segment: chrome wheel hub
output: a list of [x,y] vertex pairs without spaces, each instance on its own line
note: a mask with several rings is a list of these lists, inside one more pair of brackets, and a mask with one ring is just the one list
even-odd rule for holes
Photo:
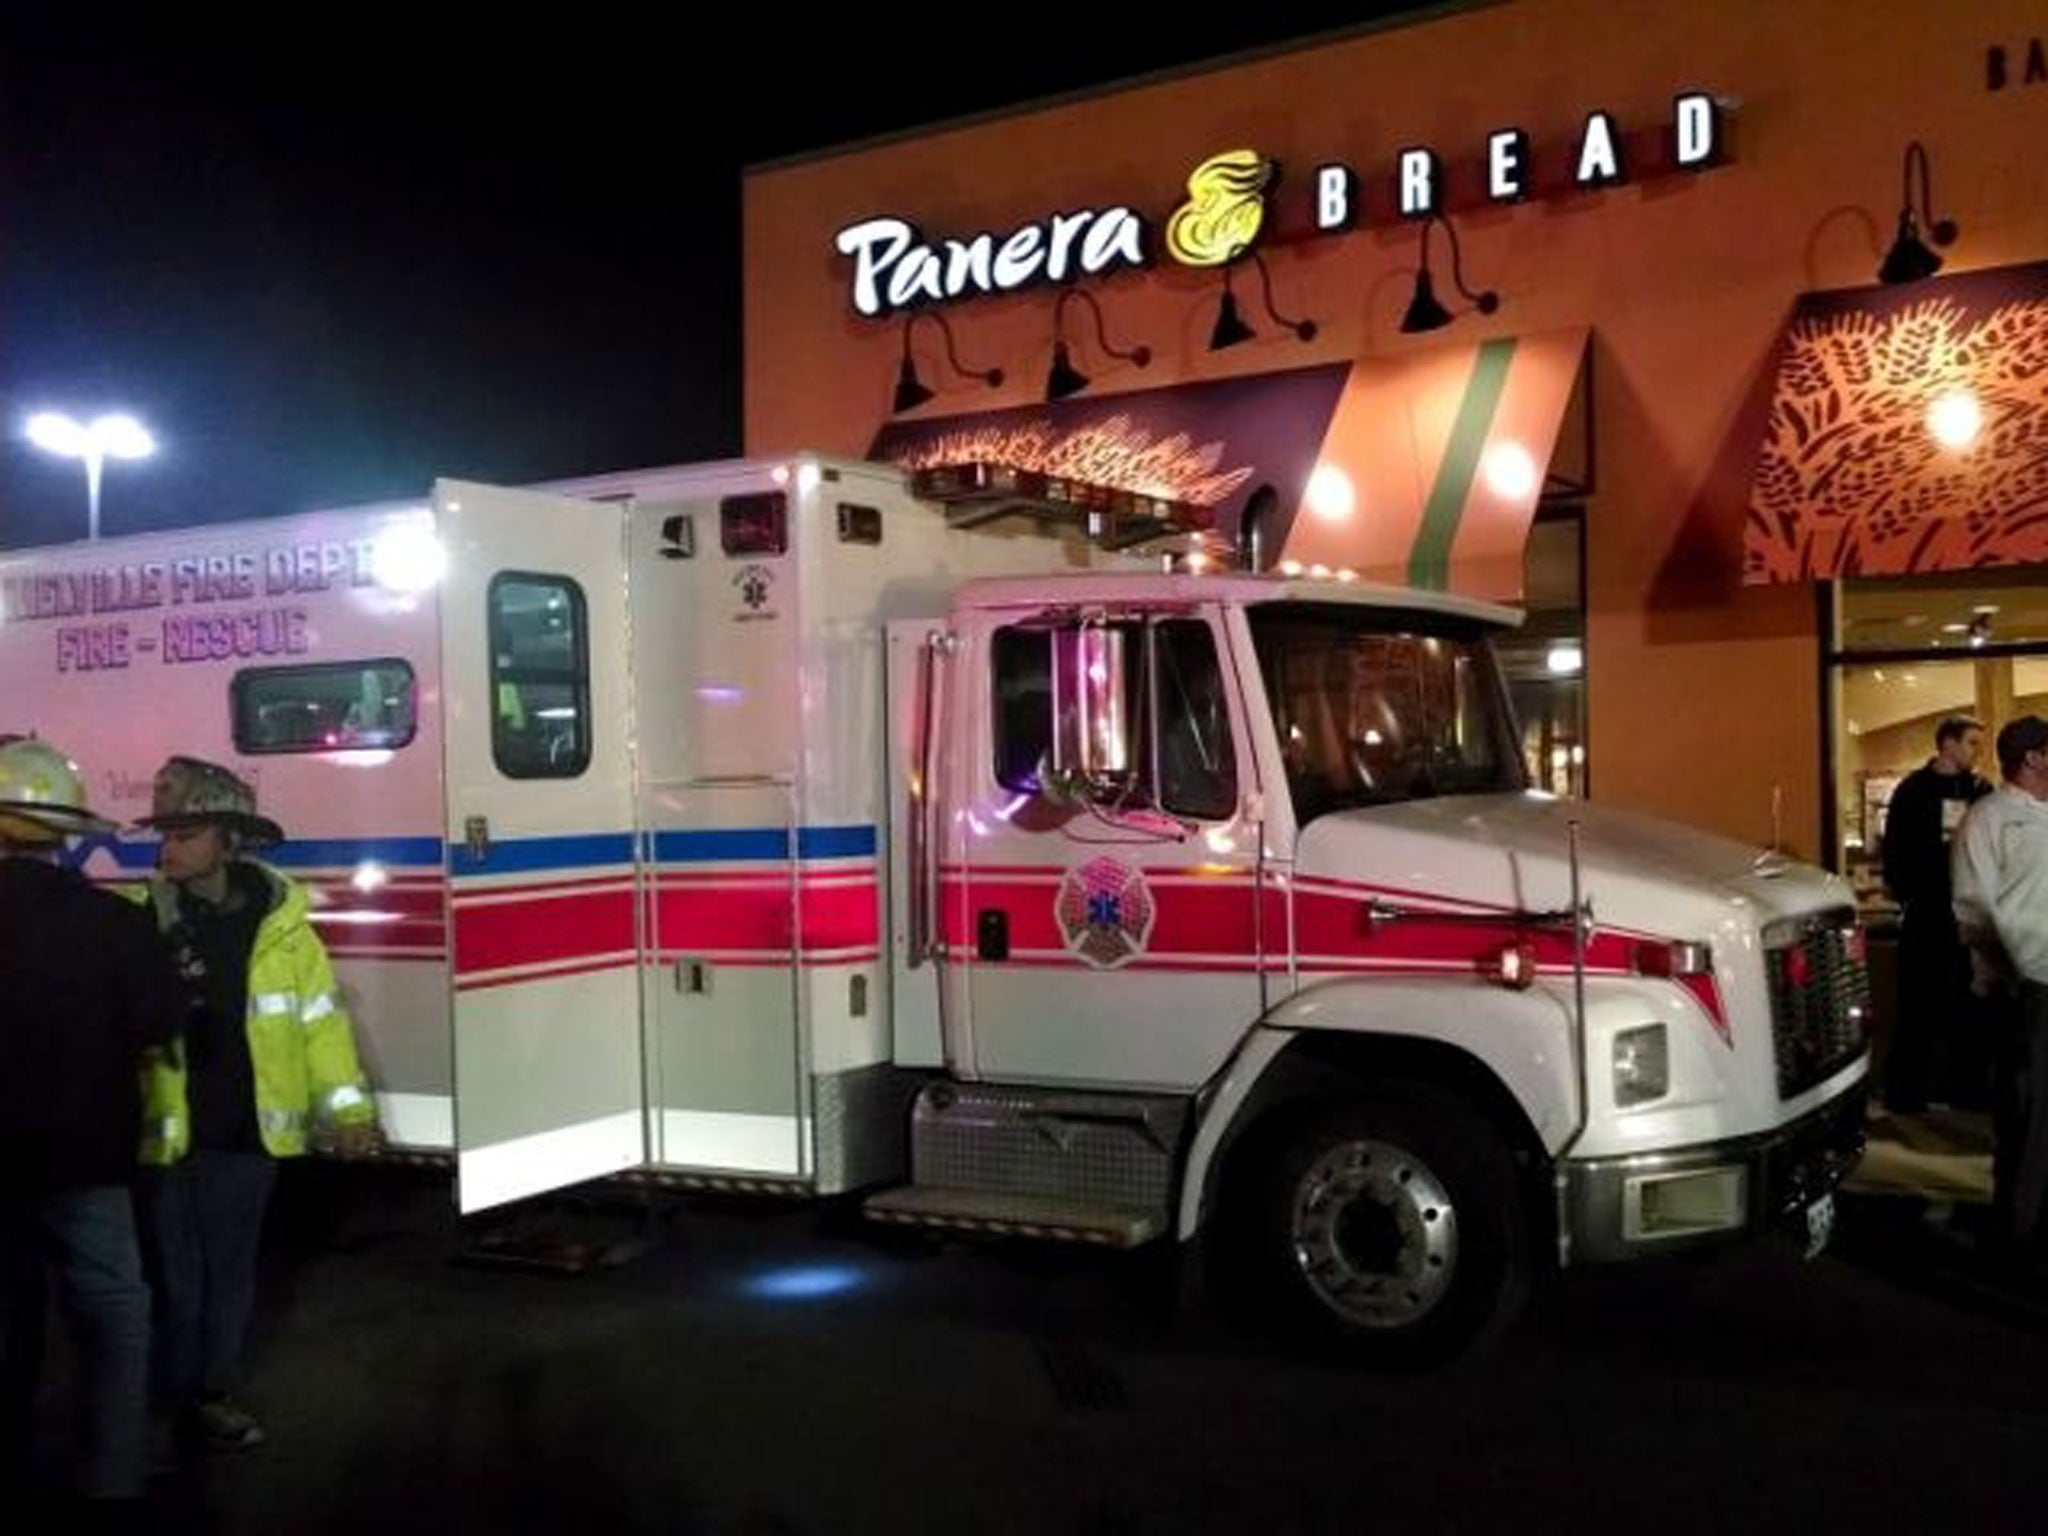
[[1446,1188],[1432,1170],[1409,1150],[1372,1140],[1354,1140],[1330,1147],[1307,1169],[1296,1186],[1289,1220],[1294,1259],[1305,1281],[1327,1306],[1351,1323],[1366,1328],[1396,1328],[1417,1322],[1440,1301],[1452,1282],[1458,1251],[1457,1215]]

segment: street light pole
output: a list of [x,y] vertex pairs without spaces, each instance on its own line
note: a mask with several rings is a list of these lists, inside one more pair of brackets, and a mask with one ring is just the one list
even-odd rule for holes
[[99,535],[99,510],[104,465],[107,458],[134,460],[150,456],[156,449],[155,439],[132,415],[104,414],[86,426],[59,412],[37,412],[26,423],[26,435],[34,445],[59,456],[83,460],[88,488],[89,540],[96,541]]
[[100,489],[105,456],[95,448],[87,452],[84,456],[87,480],[89,509],[88,540],[95,543],[99,536],[99,513]]

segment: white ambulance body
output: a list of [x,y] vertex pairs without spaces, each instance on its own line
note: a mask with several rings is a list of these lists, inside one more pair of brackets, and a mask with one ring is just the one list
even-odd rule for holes
[[[385,1123],[398,1145],[426,1149],[452,1146],[451,1087],[445,1029],[447,954],[442,822],[438,608],[432,583],[433,519],[423,503],[200,528],[0,555],[0,670],[9,681],[0,730],[33,731],[61,745],[84,768],[93,808],[127,825],[149,813],[152,775],[175,752],[230,764],[257,785],[261,808],[289,831],[291,842],[265,855],[308,886],[317,925],[367,1031],[366,1048]],[[154,864],[154,842],[132,831],[82,849],[95,876],[138,878]]]
[[[1125,1245],[1210,1234],[1307,1318],[1368,1355],[1440,1354],[1503,1320],[1535,1264],[1658,1252],[1796,1221],[1824,1237],[1831,1190],[1860,1148],[1866,981],[1850,892],[1833,876],[1699,832],[1528,792],[1487,637],[1515,615],[1481,602],[1353,583],[1182,573],[1100,551],[1158,511],[988,467],[904,481],[881,466],[808,458],[623,474],[526,492],[444,482],[422,507],[357,510],[28,553],[5,559],[0,661],[19,688],[0,727],[42,733],[76,755],[112,814],[142,815],[155,763],[177,751],[233,763],[292,835],[274,857],[313,886],[394,1143],[455,1156],[465,1210],[612,1173],[824,1195],[862,1189],[877,1219]],[[95,874],[145,866],[140,839],[90,852]]]

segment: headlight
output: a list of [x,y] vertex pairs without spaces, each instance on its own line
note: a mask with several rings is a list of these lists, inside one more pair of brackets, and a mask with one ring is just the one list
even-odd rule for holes
[[1669,1091],[1669,1058],[1666,1025],[1659,1023],[1619,1031],[1613,1038],[1612,1072],[1615,1104],[1623,1108],[1661,1098]]

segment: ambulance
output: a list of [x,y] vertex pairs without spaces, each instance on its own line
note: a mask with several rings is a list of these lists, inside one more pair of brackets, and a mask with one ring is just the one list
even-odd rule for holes
[[[0,729],[45,735],[78,758],[100,809],[132,823],[166,754],[232,764],[290,836],[265,856],[309,885],[397,1154],[452,1158],[461,1209],[472,1212],[601,1176],[853,1199],[876,1221],[1123,1247],[1198,1243],[1264,1299],[1366,1359],[1436,1358],[1497,1330],[1542,1269],[1673,1251],[1788,1228],[1817,1248],[1862,1136],[1868,981],[1852,896],[1840,879],[1769,851],[1530,787],[1491,641],[1517,614],[1447,593],[1215,569],[1187,507],[988,463],[920,471],[806,455],[638,472],[522,490],[442,481],[425,500],[25,551],[0,559],[0,661],[11,684]],[[147,838],[123,833],[77,850],[95,877],[132,878],[153,860]]]

